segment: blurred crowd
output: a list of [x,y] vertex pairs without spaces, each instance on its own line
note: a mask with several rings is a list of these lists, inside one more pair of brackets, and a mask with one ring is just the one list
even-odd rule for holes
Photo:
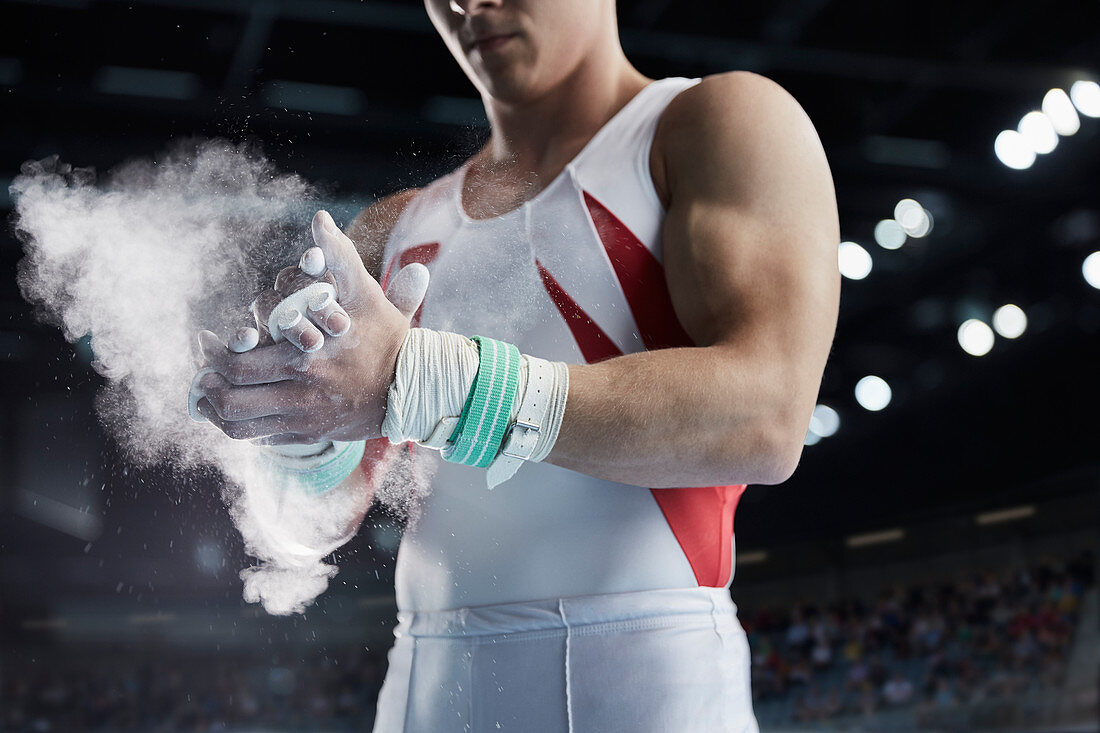
[[[901,713],[910,727],[967,730],[976,723],[972,711],[984,702],[994,718],[980,722],[988,728],[1028,721],[995,719],[997,710],[1021,711],[1032,697],[1063,685],[1084,593],[1095,585],[1093,553],[1082,554],[1014,570],[974,572],[953,582],[891,589],[868,601],[851,599],[825,606],[807,603],[791,608],[741,611],[751,648],[754,704],[761,725],[822,725],[854,715],[882,731],[890,711]],[[24,733],[95,731],[369,731],[386,665],[385,650],[347,649],[325,653],[288,649],[251,653],[101,645],[85,647],[37,645],[5,650],[0,672],[0,730]],[[969,717],[951,716],[965,708]]]
[[5,664],[0,699],[0,730],[23,733],[67,733],[79,731],[192,731],[206,732],[271,729],[285,731],[364,731],[372,728],[376,701],[385,670],[385,654],[354,650],[336,655],[297,656],[290,653],[263,660],[226,653],[189,654],[174,648],[157,653],[88,648],[77,654],[73,649],[40,658],[9,659]]
[[1001,700],[1014,714],[1063,684],[1082,597],[1095,583],[1093,553],[1085,551],[1068,560],[1048,560],[1027,568],[972,573],[953,582],[889,589],[868,602],[852,599],[822,607],[809,602],[789,609],[761,609],[742,619],[752,650],[752,688],[757,712],[772,713],[772,722],[805,723],[853,715],[870,717],[888,710],[906,709],[919,726],[952,727],[953,713],[963,708],[995,710]]

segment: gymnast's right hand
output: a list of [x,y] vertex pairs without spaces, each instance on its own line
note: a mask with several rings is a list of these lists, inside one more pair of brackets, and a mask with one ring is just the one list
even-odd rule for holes
[[[284,268],[277,276],[274,287],[261,293],[251,304],[256,328],[240,329],[230,340],[229,347],[235,351],[246,351],[257,345],[268,345],[285,339],[304,352],[314,352],[323,346],[325,336],[338,337],[348,330],[351,320],[340,304],[334,276],[327,268],[322,250],[317,246],[305,251],[297,265]],[[419,308],[427,289],[429,277],[427,268],[417,262],[401,269],[386,287],[386,298],[409,320]]]
[[[274,287],[260,295],[251,305],[257,326],[237,329],[228,340],[228,350],[238,353],[250,351],[262,342],[266,346],[285,339],[303,352],[315,351],[324,345],[322,330],[335,338],[345,332],[350,324],[350,317],[339,304],[338,297],[308,299],[304,308],[300,301],[295,305],[293,296],[321,283],[328,285],[336,292],[335,279],[327,269],[322,250],[315,246],[304,253],[298,265],[285,268],[279,273]],[[429,272],[423,264],[411,263],[400,270],[388,283],[385,292],[387,298],[409,321],[421,306],[429,283]],[[197,423],[206,421],[197,404],[206,397],[199,381],[212,369],[202,368],[194,377],[189,392],[189,414]],[[279,323],[279,317],[271,318],[276,310],[295,313],[298,317]],[[272,324],[279,330],[277,334],[271,333]],[[214,334],[208,334],[210,339],[218,339]]]

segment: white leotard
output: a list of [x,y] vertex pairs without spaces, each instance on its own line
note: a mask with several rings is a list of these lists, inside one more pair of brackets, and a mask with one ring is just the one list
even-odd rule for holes
[[[577,365],[647,349],[692,345],[673,313],[663,274],[660,230],[665,215],[652,181],[648,159],[658,119],[672,98],[699,80],[671,78],[651,83],[618,112],[548,186],[517,209],[490,220],[471,220],[461,208],[461,187],[467,164],[427,186],[409,203],[385,244],[383,286],[397,268],[416,260],[430,269],[431,284],[413,325],[465,334],[489,336],[516,344],[523,353]],[[435,471],[432,488],[401,543],[396,570],[397,602],[402,611],[429,611],[542,599],[700,586],[728,587],[733,572],[733,513],[744,486],[652,490],[603,480],[544,463],[526,463],[512,479],[489,492],[483,470],[444,462],[435,451],[417,448],[415,454]]]

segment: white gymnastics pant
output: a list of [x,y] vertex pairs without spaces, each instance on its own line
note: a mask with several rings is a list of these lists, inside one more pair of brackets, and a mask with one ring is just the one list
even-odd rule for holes
[[389,669],[379,697],[375,733],[473,733],[505,731],[549,733],[758,733],[751,705],[749,648],[727,589],[701,587],[589,596],[464,608],[452,611],[399,613],[394,645],[389,654]]

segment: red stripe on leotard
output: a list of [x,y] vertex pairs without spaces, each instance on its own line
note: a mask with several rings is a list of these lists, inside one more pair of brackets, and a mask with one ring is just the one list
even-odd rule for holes
[[[621,221],[588,192],[584,192],[584,199],[596,231],[606,251],[637,325],[639,333],[648,350],[694,345],[675,316],[662,265],[656,258]],[[732,540],[734,512],[745,485],[656,489],[651,491],[687,558],[700,586],[722,587],[729,581],[732,565]]]
[[553,276],[537,259],[536,264],[545,288],[570,329],[587,363],[594,363],[613,357],[623,355],[621,351],[602,330],[564,290]]
[[380,471],[386,471],[394,447],[387,438],[381,437],[366,441],[365,453],[359,465],[368,488],[377,489],[376,482],[380,475]]
[[584,191],[584,198],[593,223],[615,272],[639,330],[639,334],[648,350],[693,345],[690,338],[677,320],[666,284],[663,267],[652,254],[619,219],[588,193]]

